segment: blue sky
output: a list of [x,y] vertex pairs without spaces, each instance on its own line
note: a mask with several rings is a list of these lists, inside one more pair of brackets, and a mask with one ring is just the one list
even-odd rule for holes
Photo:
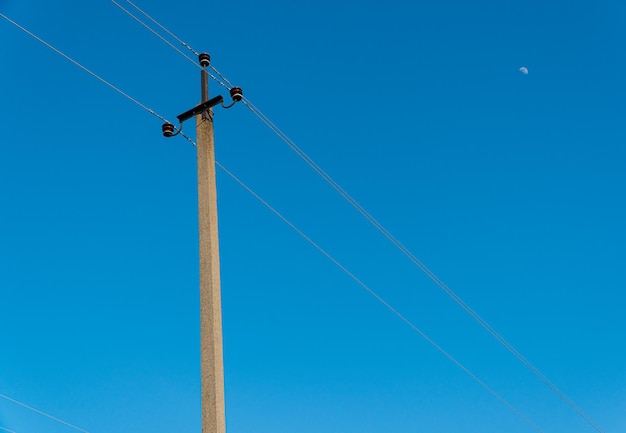
[[[626,315],[625,99],[623,42],[626,38],[624,2],[448,1],[187,2],[183,5],[157,0],[137,3],[197,50],[209,52],[216,67],[410,250],[608,433],[626,429]],[[183,139],[161,137],[160,121],[6,22],[0,19],[0,116],[4,126],[0,141],[0,392],[95,433],[200,431],[198,287],[195,148]],[[229,432],[529,432],[533,429],[420,337],[226,175],[218,172],[227,424]],[[215,112],[217,159],[407,318],[547,433],[589,433],[595,430],[506,351],[312,171],[243,105]],[[198,70],[107,1],[3,1],[0,10],[147,106],[171,119],[199,102]],[[74,431],[5,400],[0,400],[0,426],[18,433]],[[213,82],[211,94],[226,92]]]

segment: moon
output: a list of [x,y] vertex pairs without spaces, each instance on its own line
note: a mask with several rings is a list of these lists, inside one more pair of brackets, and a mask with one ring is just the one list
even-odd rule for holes
[[519,70],[522,74],[527,75],[528,75],[529,71],[526,67],[523,66],[519,68]]

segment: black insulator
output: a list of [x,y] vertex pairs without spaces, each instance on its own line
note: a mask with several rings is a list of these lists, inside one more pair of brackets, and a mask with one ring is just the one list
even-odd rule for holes
[[202,53],[198,56],[200,64],[203,67],[208,67],[210,63],[210,55],[207,53]]
[[169,123],[164,123],[162,126],[162,131],[164,136],[167,137],[172,137],[174,134],[175,128],[173,124]]
[[232,99],[234,102],[238,102],[242,100],[243,98],[243,92],[241,88],[237,87],[232,87],[230,90],[230,94]]

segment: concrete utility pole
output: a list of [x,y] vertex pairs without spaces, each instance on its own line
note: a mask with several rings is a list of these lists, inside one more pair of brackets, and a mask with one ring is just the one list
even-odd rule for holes
[[[196,116],[198,196],[199,247],[200,265],[200,313],[202,416],[202,433],[225,433],[225,415],[222,328],[218,226],[214,139],[212,110],[209,108]],[[208,74],[204,65],[201,75],[202,103],[208,102]]]
[[233,87],[229,90],[232,102],[229,106],[224,105],[223,97],[219,95],[209,100],[208,83],[209,74],[206,68],[210,65],[210,57],[206,52],[198,55],[201,67],[201,103],[177,117],[180,123],[178,132],[172,123],[165,123],[162,127],[164,137],[171,137],[181,133],[183,121],[196,117],[198,189],[198,213],[200,269],[200,317],[202,428],[202,433],[225,433],[225,415],[222,328],[218,226],[216,181],[212,107],[220,104],[225,108],[229,108],[244,98],[241,88]]

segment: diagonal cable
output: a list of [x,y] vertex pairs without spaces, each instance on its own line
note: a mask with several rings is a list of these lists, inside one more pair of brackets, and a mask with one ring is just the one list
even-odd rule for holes
[[310,238],[296,226],[274,208],[231,172],[224,167],[223,165],[216,161],[216,165],[262,204],[323,255],[348,276],[364,289],[379,302],[424,339],[437,350],[480,385],[538,432],[542,432],[542,430],[511,404],[479,378],[414,324],[386,301],[372,289],[352,273],[330,254]]
[[[203,69],[201,65],[195,60],[182,51],[160,34],[136,16],[114,0],[111,0],[113,4],[155,36],[174,50],[184,58],[199,68]],[[228,90],[234,86],[228,85],[223,82],[214,75],[210,73],[207,74],[220,85]],[[162,28],[166,29],[148,15],[142,10],[138,8],[135,4],[127,0],[126,1],[139,11]],[[208,66],[219,75],[223,79],[227,81],[219,71],[210,65]],[[184,46],[188,48],[197,56],[197,52],[190,47],[185,43],[181,41]],[[170,34],[172,33],[166,30]]]
[[[0,398],[2,398],[20,406],[39,414],[57,422],[72,428],[79,431],[83,433],[89,433],[88,431],[68,422],[33,407],[22,402],[9,397],[3,394],[0,394]],[[2,430],[7,430],[6,428]]]
[[[167,28],[130,0],[124,0],[140,13],[184,47],[194,54],[195,58],[199,56],[199,52],[194,49],[187,43],[177,36]],[[112,2],[134,19],[164,42],[176,50],[180,54],[189,59],[186,55],[179,50],[175,48],[172,44],[151,28],[140,20],[134,15],[123,8],[113,0]],[[233,87],[232,83],[219,71],[215,67],[210,64],[209,68],[213,70],[223,81],[223,83],[219,81],[216,77],[212,76],[212,78],[228,90]]]
[[[137,17],[114,0],[111,0],[114,5],[124,12],[142,26],[154,35],[173,49],[183,57],[196,66],[200,67],[196,60],[184,53],[179,48],[175,46],[165,38],[142,21]],[[132,6],[136,7],[134,4],[129,2]]]
[[170,123],[162,116],[161,116],[151,109],[138,101],[112,84],[78,62],[50,44],[28,30],[6,16],[0,12],[0,17],[1,17],[19,29],[67,60],[84,71],[134,103],[154,116],[165,122]]
[[183,46],[193,53],[197,58],[200,54],[196,51],[189,45],[178,37],[168,29],[157,21],[152,17],[141,9],[136,4],[129,0],[125,0],[129,4],[143,15],[173,38]]
[[377,220],[355,199],[329,175],[266,116],[245,97],[244,103],[252,113],[256,116],[286,144],[293,151],[353,207],[371,224],[444,292],[495,339],[570,407],[599,433],[604,433],[601,427],[561,390],[499,333],[458,295],[450,288]]

